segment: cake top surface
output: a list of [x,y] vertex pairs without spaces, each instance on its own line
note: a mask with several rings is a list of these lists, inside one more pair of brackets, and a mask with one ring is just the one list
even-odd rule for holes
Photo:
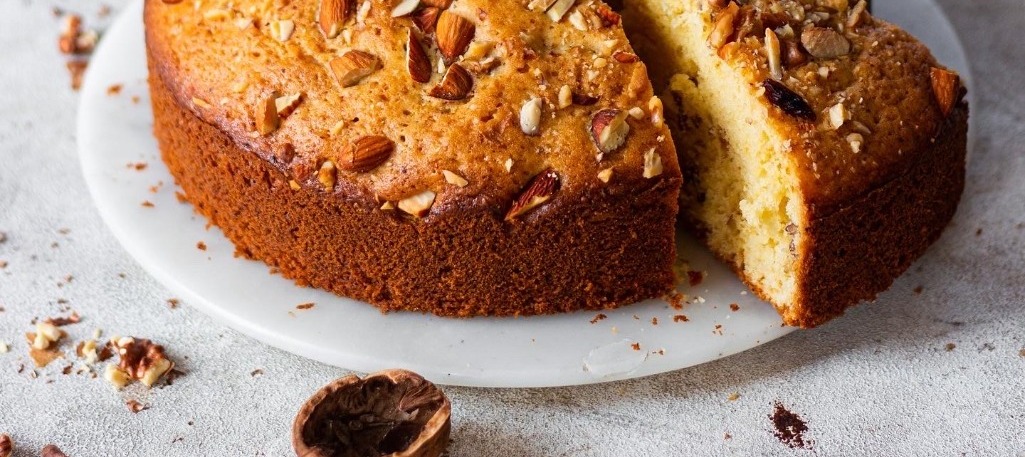
[[541,177],[553,177],[556,190],[577,191],[663,179],[680,180],[671,138],[662,120],[661,102],[653,96],[645,67],[632,52],[619,23],[619,15],[598,1],[396,0],[201,0],[170,3],[166,0],[146,0],[147,44],[157,72],[181,105],[226,133],[237,145],[276,165],[296,187],[318,187],[345,198],[373,196],[377,205],[423,216],[442,206],[472,204],[510,205]]
[[788,148],[797,165],[806,199],[820,214],[829,213],[904,173],[917,159],[917,155],[927,153],[965,92],[957,75],[939,65],[924,44],[897,27],[873,17],[862,0],[752,0],[737,2],[722,0],[698,0],[705,4],[709,49],[739,69],[768,106],[770,120],[787,138]]

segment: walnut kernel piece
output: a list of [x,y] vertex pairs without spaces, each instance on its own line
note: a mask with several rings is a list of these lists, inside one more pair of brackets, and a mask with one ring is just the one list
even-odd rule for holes
[[604,109],[595,113],[591,118],[590,131],[593,140],[595,144],[602,153],[612,153],[625,143],[631,128],[627,122],[628,112],[617,109]]
[[103,378],[118,389],[123,388],[132,382],[131,378],[127,373],[116,366],[116,365],[111,364],[106,366],[103,374]]
[[533,177],[527,184],[522,192],[512,204],[505,217],[505,221],[510,221],[549,201],[559,189],[560,185],[560,179],[558,174],[550,168]]
[[36,332],[32,344],[32,349],[44,350],[48,349],[62,338],[66,334],[54,325],[48,322],[40,322],[36,324]]
[[[115,337],[110,340],[120,357],[120,360],[116,368],[128,376],[129,380],[133,379],[142,382],[145,386],[150,387],[161,377],[173,368],[174,363],[166,357],[163,347],[147,339],[137,339],[129,337]],[[105,377],[110,373],[111,378],[106,378],[116,385],[122,381],[121,376],[108,368]]]
[[782,83],[771,79],[765,79],[761,85],[765,90],[765,95],[770,102],[788,115],[810,122],[814,122],[817,116],[806,100],[798,94],[791,90]]
[[718,50],[728,43],[729,39],[734,33],[734,24],[739,11],[739,7],[736,3],[730,2],[723,10],[718,13],[715,24],[707,40],[712,49]]
[[428,190],[399,201],[397,206],[402,211],[416,217],[421,218],[427,215],[433,205],[436,195],[433,191]]
[[48,444],[41,449],[40,453],[40,457],[67,457],[67,455],[60,450],[57,446],[52,444]]
[[383,455],[409,457],[435,457],[440,456],[449,442],[451,405],[441,390],[415,373],[403,370],[387,370],[372,374],[363,379],[351,375],[324,386],[305,403],[294,420],[292,431],[292,443],[297,455],[312,457],[324,457],[334,455]]
[[961,88],[959,74],[945,69],[933,67],[930,72],[931,83],[934,95],[942,113],[945,116],[949,116],[958,102],[961,95]]
[[540,134],[540,124],[542,113],[542,103],[540,98],[535,97],[524,103],[520,111],[520,122],[521,130],[526,134],[532,136],[536,136]]
[[849,54],[851,50],[851,44],[845,37],[838,32],[830,28],[814,27],[806,27],[801,34],[801,41],[803,46],[813,57],[821,59],[830,59],[840,57]]
[[352,50],[347,52],[340,57],[331,60],[330,65],[333,75],[340,85],[344,88],[350,87],[355,85],[378,70],[381,66],[380,60],[372,54],[362,51],[356,50]]

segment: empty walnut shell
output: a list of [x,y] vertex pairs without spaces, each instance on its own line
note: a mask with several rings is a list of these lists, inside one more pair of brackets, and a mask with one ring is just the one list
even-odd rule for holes
[[435,457],[441,455],[449,441],[451,404],[440,389],[417,374],[406,370],[387,370],[372,374],[362,379],[352,375],[337,380],[323,387],[304,404],[293,423],[292,439],[294,449],[299,457],[353,457],[376,456],[401,457]]

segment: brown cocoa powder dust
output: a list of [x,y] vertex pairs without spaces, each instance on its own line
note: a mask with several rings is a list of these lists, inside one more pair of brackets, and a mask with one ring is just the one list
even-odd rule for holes
[[792,448],[810,448],[812,442],[804,438],[804,433],[808,431],[808,427],[804,421],[800,416],[786,409],[781,402],[777,401],[774,404],[774,412],[769,416],[774,426],[774,434],[780,442]]

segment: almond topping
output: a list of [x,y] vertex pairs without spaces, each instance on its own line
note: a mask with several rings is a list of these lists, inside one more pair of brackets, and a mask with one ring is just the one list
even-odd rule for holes
[[838,32],[830,28],[814,27],[806,27],[801,34],[801,42],[804,47],[813,57],[823,59],[829,59],[843,56],[849,54],[851,49],[851,44],[845,37]]
[[597,112],[591,119],[590,131],[594,142],[602,153],[612,153],[624,144],[629,133],[630,127],[626,120],[628,113],[621,110],[615,109],[604,109]]
[[392,17],[401,17],[406,16],[414,12],[421,2],[418,0],[402,0],[392,9],[391,14]]
[[345,23],[353,12],[354,0],[321,0],[319,15],[319,25],[322,32],[327,38],[335,38],[341,31]]
[[830,108],[828,112],[829,115],[830,125],[834,130],[838,129],[846,122],[848,113],[843,103],[840,102]]
[[435,7],[426,7],[414,12],[412,19],[414,24],[424,33],[432,33],[435,31],[437,22],[442,9]]
[[961,95],[960,79],[957,73],[947,70],[935,67],[931,68],[930,75],[933,92],[941,111],[944,116],[949,116],[958,102]]
[[340,57],[333,59],[330,64],[333,73],[337,81],[343,88],[350,87],[357,84],[363,79],[370,75],[380,68],[380,60],[375,56],[366,52],[355,50],[347,52]]
[[490,41],[476,41],[471,43],[463,56],[463,60],[480,60],[487,56],[495,47],[495,43]]
[[860,0],[850,11],[846,23],[847,27],[853,29],[860,25],[862,22],[866,12],[868,4],[866,0]]
[[637,120],[643,119],[645,115],[645,113],[643,109],[639,107],[632,107],[628,112],[629,116]]
[[436,35],[438,47],[443,56],[447,62],[452,62],[459,58],[466,50],[468,46],[473,39],[475,34],[475,25],[468,19],[446,10],[441,13],[436,26]]
[[554,4],[556,0],[531,0],[528,5],[528,10],[535,11],[544,12]]
[[461,176],[451,171],[447,170],[441,170],[447,183],[454,185],[461,188],[468,186],[468,181]]
[[532,136],[540,135],[540,124],[542,112],[542,106],[541,99],[535,97],[525,103],[520,110],[520,122],[521,130],[526,134]]
[[639,57],[635,54],[627,52],[621,51],[617,51],[612,54],[613,59],[620,63],[635,63],[640,61]]
[[336,168],[333,162],[327,159],[322,165],[318,172],[318,179],[323,186],[325,190],[329,191],[334,188],[336,181]]
[[855,153],[860,153],[864,142],[864,138],[861,134],[857,133],[850,133],[846,138],[851,147],[852,151]]
[[509,221],[543,204],[551,199],[560,186],[560,179],[557,173],[550,169],[548,169],[533,177],[516,200],[513,203],[506,215],[505,220]]
[[597,176],[599,180],[604,183],[608,183],[610,181],[613,174],[613,168],[609,168],[600,171]]
[[575,4],[577,0],[556,0],[546,12],[547,16],[554,22],[559,22],[565,15]]
[[408,30],[406,63],[408,72],[413,80],[420,83],[425,83],[431,80],[432,69],[432,65],[428,56],[422,46],[414,31],[411,29]]
[[558,107],[562,109],[566,108],[572,105],[573,101],[572,99],[573,95],[572,91],[568,85],[563,85],[560,89],[558,95]]
[[780,42],[775,32],[771,29],[767,28],[765,31],[765,50],[767,55],[770,72],[771,77],[777,81],[782,80],[783,76],[782,59],[782,55]]
[[264,101],[261,114],[260,112],[257,119],[257,130],[262,135],[267,135],[277,130],[280,124],[280,119],[278,113],[276,104],[277,94],[273,94]]
[[458,64],[452,64],[446,72],[441,82],[430,91],[429,95],[436,98],[453,101],[461,100],[465,98],[473,87],[473,78],[465,69]]
[[403,199],[398,202],[398,207],[401,211],[419,218],[424,217],[429,211],[433,205],[436,195],[434,192],[428,190],[413,196]]
[[279,21],[271,22],[271,28],[272,36],[280,42],[284,42],[288,41],[294,32],[295,28],[294,22],[291,20],[283,20]]
[[394,143],[389,139],[383,136],[366,136],[359,139],[350,147],[343,152],[341,159],[336,166],[342,170],[360,172],[367,172],[379,166],[389,159],[395,148]]
[[734,23],[739,11],[739,6],[735,3],[730,2],[728,6],[719,13],[713,29],[708,38],[708,43],[712,48],[717,50],[724,46],[734,32]]
[[283,119],[288,117],[301,104],[303,97],[303,93],[295,93],[295,94],[279,97],[275,99],[275,108],[279,118]]
[[651,114],[651,123],[657,128],[661,128],[664,124],[664,111],[663,104],[657,96],[652,96],[648,103],[648,109]]
[[451,4],[453,0],[422,0],[422,3],[431,7],[435,7],[441,9],[447,9]]
[[643,178],[652,178],[661,175],[663,171],[661,156],[656,152],[655,148],[652,148],[644,154]]

